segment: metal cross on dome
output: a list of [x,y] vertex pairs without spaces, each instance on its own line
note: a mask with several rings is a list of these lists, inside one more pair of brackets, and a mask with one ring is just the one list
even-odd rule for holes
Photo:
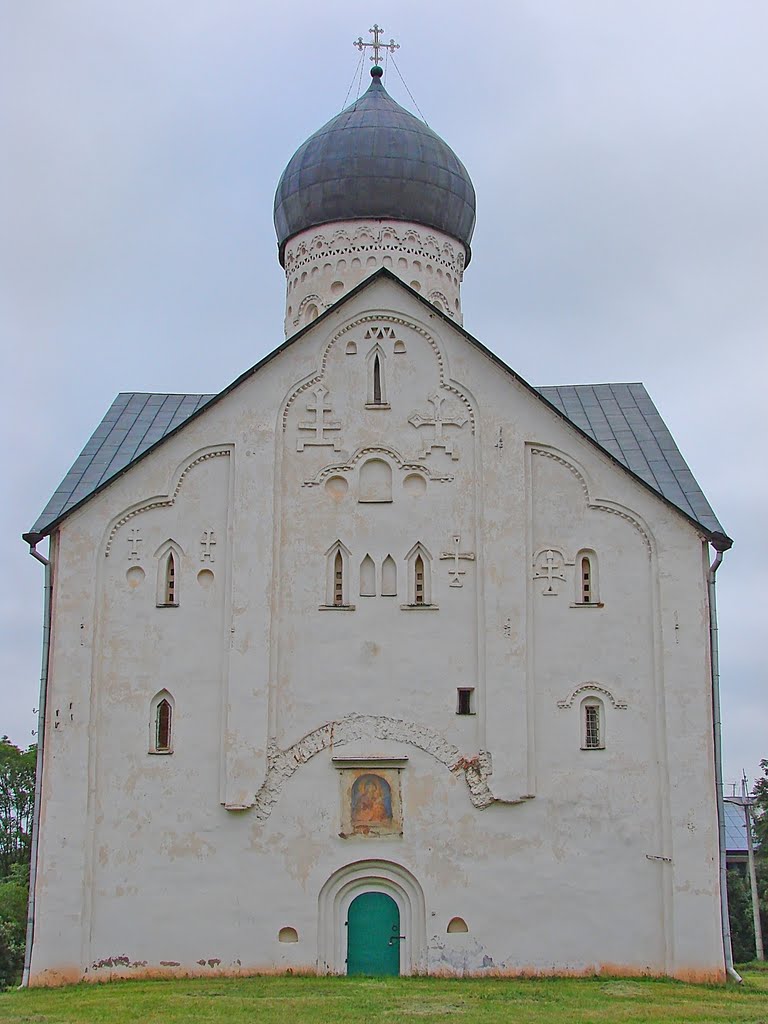
[[363,53],[365,48],[371,48],[374,54],[369,58],[375,65],[379,65],[380,61],[380,51],[385,50],[392,53],[401,46],[395,42],[393,38],[387,43],[381,43],[380,38],[384,30],[376,23],[369,31],[373,38],[373,42],[365,42],[361,36],[353,44]]

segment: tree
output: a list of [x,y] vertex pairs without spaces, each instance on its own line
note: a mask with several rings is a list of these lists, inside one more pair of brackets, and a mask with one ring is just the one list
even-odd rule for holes
[[768,858],[768,760],[764,759],[759,763],[763,774],[763,778],[756,780],[754,786],[752,795],[756,799],[753,806],[754,830],[756,842],[759,846],[759,857]]
[[753,831],[756,845],[755,854],[759,903],[764,942],[768,937],[768,760],[764,759],[759,763],[764,776],[756,781],[752,793],[756,802],[752,805]]
[[34,801],[36,748],[33,744],[26,752],[11,743],[7,736],[0,738],[0,879],[6,878],[15,864],[29,864],[30,855],[32,819]]
[[728,905],[733,958],[736,963],[745,963],[755,959],[755,942],[749,882],[742,872],[734,868],[727,870]]

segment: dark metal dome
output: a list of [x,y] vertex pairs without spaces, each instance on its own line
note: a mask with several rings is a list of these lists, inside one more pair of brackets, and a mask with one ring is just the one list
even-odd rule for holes
[[475,222],[475,191],[466,169],[447,144],[435,132],[389,97],[381,81],[381,69],[373,68],[371,85],[363,96],[311,136],[294,154],[282,175],[275,196],[274,217],[281,265],[287,240],[306,229],[331,222],[367,218],[385,218],[415,222],[439,230],[464,244],[469,262],[471,239]]

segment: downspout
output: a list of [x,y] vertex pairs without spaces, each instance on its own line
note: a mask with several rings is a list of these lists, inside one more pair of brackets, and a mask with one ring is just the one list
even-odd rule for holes
[[714,761],[719,843],[719,862],[721,925],[726,974],[739,984],[744,980],[736,971],[733,964],[732,944],[728,905],[724,798],[722,772],[719,653],[716,602],[716,573],[722,562],[724,552],[730,548],[732,541],[720,534],[715,534],[710,538],[717,555],[709,568],[708,579],[710,635],[714,745]]
[[39,824],[41,800],[44,740],[45,736],[46,706],[51,633],[52,583],[52,573],[50,561],[36,550],[36,543],[30,542],[30,554],[44,565],[44,604],[42,648],[42,661],[38,710],[37,745],[34,800],[33,809],[28,907],[25,952],[21,987],[28,987],[29,983],[35,914],[35,898],[39,836]]

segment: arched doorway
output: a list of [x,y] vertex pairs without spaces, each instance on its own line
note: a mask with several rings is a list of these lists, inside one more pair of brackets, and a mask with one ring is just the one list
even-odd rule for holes
[[[352,949],[353,953],[352,971],[358,971],[359,944],[355,933],[359,933],[361,924],[373,914],[374,933],[383,932],[383,912],[393,915],[387,925],[386,944],[389,964],[397,964],[397,969],[376,969],[376,974],[391,973],[409,975],[426,970],[426,915],[423,891],[416,878],[405,868],[391,861],[367,860],[346,865],[333,873],[320,890],[318,901],[318,973],[348,974],[350,911],[353,919]],[[397,911],[397,918],[392,914],[392,903]],[[382,913],[382,923],[377,923],[378,913]],[[382,896],[387,900],[374,900],[370,898]],[[396,923],[398,931],[391,931]],[[394,939],[390,947],[389,938]]]
[[356,896],[349,905],[347,920],[347,975],[397,976],[400,972],[400,956],[399,943],[405,937],[400,934],[400,912],[397,903],[386,892],[364,892]]

